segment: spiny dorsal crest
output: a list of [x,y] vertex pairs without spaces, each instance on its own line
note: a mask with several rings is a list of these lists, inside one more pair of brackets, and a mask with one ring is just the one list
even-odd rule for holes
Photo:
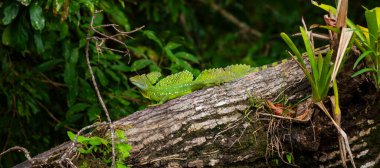
[[198,82],[204,82],[204,84],[208,84],[215,83],[220,77],[225,75],[225,70],[224,72],[223,68],[212,68],[214,69],[209,69],[202,71],[198,77],[197,77],[195,81]]
[[251,69],[251,66],[242,64],[236,64],[238,65],[233,65],[227,66],[225,69],[224,67],[225,71],[230,72],[236,74],[244,74],[248,73]]
[[193,81],[193,77],[192,73],[186,70],[175,74],[170,75],[164,78],[157,83],[156,86],[161,87],[172,86],[184,84],[191,83]]

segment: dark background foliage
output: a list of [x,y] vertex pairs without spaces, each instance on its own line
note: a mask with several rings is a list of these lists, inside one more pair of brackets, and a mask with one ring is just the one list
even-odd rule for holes
[[[323,24],[323,11],[315,7],[308,1],[301,0],[287,1],[198,0],[89,0],[5,0],[0,2],[0,31],[1,35],[0,52],[0,150],[3,151],[8,148],[17,145],[26,147],[35,155],[67,140],[66,131],[79,129],[96,121],[103,121],[104,117],[93,90],[86,65],[84,51],[87,29],[94,10],[103,10],[96,18],[95,25],[114,23],[123,31],[129,31],[144,25],[144,29],[133,34],[133,38],[119,38],[128,45],[131,56],[124,55],[109,51],[97,52],[96,43],[91,43],[91,61],[103,96],[109,109],[113,120],[123,117],[145,107],[149,102],[140,95],[135,87],[129,83],[128,78],[135,75],[151,71],[162,71],[165,75],[188,69],[196,75],[203,69],[241,63],[257,66],[269,63],[287,57],[286,48],[279,36],[280,32],[293,33],[297,32],[301,16],[306,19],[307,24],[318,23]],[[375,0],[367,1],[351,1],[349,9],[349,17],[359,24],[363,23],[363,9],[361,5],[372,8],[380,4]],[[251,28],[261,32],[260,36],[243,30],[231,22],[219,12],[212,9],[217,5]],[[0,167],[8,167],[25,159],[21,153],[11,153],[1,158]],[[119,45],[107,41],[107,48],[124,49]],[[103,32],[111,34],[115,30],[104,28]],[[333,4],[335,2],[328,1],[323,3]]]

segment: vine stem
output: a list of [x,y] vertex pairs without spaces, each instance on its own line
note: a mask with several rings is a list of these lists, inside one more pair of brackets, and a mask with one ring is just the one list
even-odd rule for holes
[[115,146],[115,133],[112,121],[110,117],[109,112],[105,104],[98,88],[96,80],[92,69],[91,64],[89,57],[89,52],[91,36],[91,31],[93,26],[93,22],[96,16],[96,13],[98,13],[98,11],[94,11],[96,12],[92,15],[92,18],[88,30],[86,38],[86,44],[85,53],[87,65],[89,70],[93,85],[97,95],[98,99],[107,118],[107,119],[111,133],[112,154],[112,162],[111,167],[114,168],[115,164],[116,157]]

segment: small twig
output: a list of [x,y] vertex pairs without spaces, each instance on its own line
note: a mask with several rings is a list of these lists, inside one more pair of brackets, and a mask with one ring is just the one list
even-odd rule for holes
[[[93,28],[93,23],[97,12],[95,12],[92,17],[90,24],[90,26],[88,29],[86,42],[86,46],[85,53],[87,65],[90,72],[91,77],[93,85],[97,95],[98,99],[105,114],[108,122],[111,134],[112,154],[112,162],[111,167],[113,168],[115,164],[116,157],[115,146],[115,134],[111,118],[110,117],[108,110],[102,98],[99,90],[97,84],[91,65],[91,63],[89,57],[90,40],[91,38],[91,30],[95,30]],[[126,46],[125,44],[119,41],[121,43]],[[109,38],[112,39],[114,38]]]
[[7,153],[12,151],[23,152],[28,161],[31,161],[29,162],[33,163],[32,159],[30,155],[30,152],[26,149],[22,147],[18,146],[13,146],[15,147],[12,147],[6,150],[1,153],[0,154],[0,160],[2,156]]

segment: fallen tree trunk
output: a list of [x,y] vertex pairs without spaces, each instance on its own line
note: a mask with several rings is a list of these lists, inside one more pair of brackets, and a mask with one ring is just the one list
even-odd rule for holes
[[[239,167],[266,167],[270,164],[280,164],[316,166],[320,165],[331,166],[339,164],[338,143],[336,131],[324,114],[315,112],[311,122],[301,123],[292,123],[291,121],[257,116],[256,109],[250,107],[261,100],[268,99],[273,100],[287,94],[289,101],[296,101],[310,94],[310,90],[302,72],[293,60],[256,73],[252,73],[241,79],[218,86],[206,88],[167,102],[162,105],[149,108],[135,113],[114,123],[115,129],[124,130],[132,147],[131,156],[127,163],[135,167],[195,167],[216,166]],[[342,98],[343,126],[349,136],[355,157],[359,160],[358,164],[378,164],[380,157],[379,144],[371,138],[379,138],[379,132],[377,128],[379,124],[380,103],[378,94],[369,89],[360,93],[358,102],[354,97],[360,90],[350,91],[359,85],[363,85],[363,79],[356,82],[351,82],[351,86],[341,87]],[[34,157],[32,165],[29,160],[15,167],[29,167],[33,165],[46,166],[56,165],[59,158],[68,147],[70,143],[66,143]],[[364,117],[356,114],[366,114]],[[290,155],[290,164],[288,160]]]

